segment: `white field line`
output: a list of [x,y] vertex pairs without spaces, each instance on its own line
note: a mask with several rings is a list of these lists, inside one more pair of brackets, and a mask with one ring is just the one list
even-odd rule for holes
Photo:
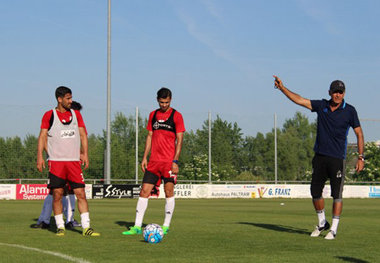
[[71,257],[71,256],[56,252],[49,251],[31,247],[24,246],[22,245],[14,244],[0,243],[0,245],[5,246],[18,248],[22,249],[29,250],[37,252],[55,256],[74,262],[83,263],[90,263],[90,262],[80,258]]

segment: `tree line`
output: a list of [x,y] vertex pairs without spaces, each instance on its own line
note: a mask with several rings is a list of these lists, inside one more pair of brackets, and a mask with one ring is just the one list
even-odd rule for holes
[[[211,159],[212,181],[238,181],[253,182],[274,181],[275,166],[274,168],[274,130],[265,134],[259,133],[254,136],[244,136],[237,123],[232,123],[217,117],[211,123]],[[292,118],[285,121],[282,128],[277,128],[277,147],[278,181],[310,181],[312,172],[311,162],[314,155],[313,149],[316,133],[316,122],[309,122],[308,117],[297,111]],[[0,137],[0,179],[29,178],[46,178],[47,170],[42,174],[36,170],[36,151],[38,138],[34,135],[28,135],[23,139],[17,136],[4,138]],[[127,117],[119,111],[115,116],[111,124],[111,179],[134,179],[136,166],[135,153],[136,134],[135,129],[135,117],[131,116]],[[183,146],[180,161],[180,169],[179,180],[188,180],[209,181],[209,162],[208,158],[209,134],[208,120],[205,120],[201,129],[185,132]],[[354,167],[357,156],[355,147],[349,148],[347,157],[346,174],[349,181],[379,181],[380,149],[374,143],[366,143],[366,165],[364,170],[358,175],[354,173]],[[90,166],[84,173],[86,179],[104,179],[104,172],[106,141],[106,134],[104,130],[102,135],[90,134],[88,138]],[[138,160],[141,162],[145,145],[147,119],[138,118]],[[139,179],[143,176],[140,167],[138,167]]]

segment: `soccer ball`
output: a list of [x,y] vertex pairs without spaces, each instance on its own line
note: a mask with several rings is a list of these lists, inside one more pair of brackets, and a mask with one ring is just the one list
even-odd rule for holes
[[159,243],[162,239],[164,235],[163,231],[160,225],[152,223],[153,224],[148,224],[144,229],[143,234],[144,240],[149,243]]

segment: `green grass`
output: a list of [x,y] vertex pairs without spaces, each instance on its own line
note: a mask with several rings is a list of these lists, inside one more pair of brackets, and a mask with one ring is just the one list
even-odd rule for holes
[[[15,244],[42,250],[61,253],[74,258],[80,258],[89,262],[324,262],[380,262],[379,199],[345,199],[343,212],[338,230],[337,240],[329,241],[322,237],[312,238],[309,235],[317,221],[310,199],[256,199],[176,200],[176,207],[169,234],[158,244],[150,244],[143,242],[142,235],[134,236],[124,236],[120,233],[134,223],[136,200],[109,200],[90,200],[90,214],[92,226],[103,235],[98,238],[82,237],[80,231],[68,231],[64,237],[56,237],[54,228],[50,230],[33,229],[29,226],[34,223],[40,212],[42,201],[0,201],[0,262],[68,262],[66,259],[18,247],[11,247],[3,244]],[[144,223],[157,223],[162,224],[164,215],[164,200],[150,200]],[[331,222],[331,200],[326,200],[327,219]],[[76,220],[80,219],[77,213]]]

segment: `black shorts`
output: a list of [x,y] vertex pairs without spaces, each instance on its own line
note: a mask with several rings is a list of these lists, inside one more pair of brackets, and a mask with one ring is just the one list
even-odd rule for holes
[[50,189],[60,188],[64,188],[68,182],[68,185],[69,183],[71,189],[82,188],[86,187],[85,186],[85,184],[77,183],[69,181],[67,181],[51,173],[49,173],[49,182],[47,187]]
[[335,199],[342,199],[342,195],[344,182],[345,172],[345,160],[324,155],[316,154],[312,161],[312,165],[313,169],[311,185],[311,194],[314,199],[318,199],[322,197],[323,189],[328,178],[330,180],[331,192],[331,196]]
[[[159,176],[147,170],[146,169],[143,179],[143,181],[141,182],[146,183],[156,185],[160,178]],[[161,177],[165,184],[169,182],[176,184],[176,178],[172,177]]]

